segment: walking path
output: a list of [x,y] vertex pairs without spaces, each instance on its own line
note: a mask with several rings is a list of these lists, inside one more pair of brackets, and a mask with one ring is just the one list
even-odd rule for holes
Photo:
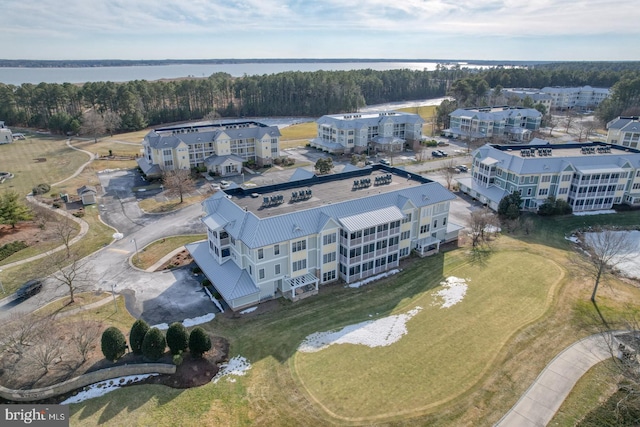
[[549,423],[579,379],[592,367],[598,363],[612,357],[611,346],[612,335],[596,334],[585,338],[569,346],[555,357],[545,368],[513,407],[496,423],[494,427],[524,427],[545,426]]

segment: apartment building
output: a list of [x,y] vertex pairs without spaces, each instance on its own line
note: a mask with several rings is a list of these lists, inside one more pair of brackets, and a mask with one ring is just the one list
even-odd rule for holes
[[405,171],[375,165],[363,169],[311,178],[247,190],[238,188],[218,192],[202,203],[208,235],[207,241],[186,246],[196,262],[231,309],[236,310],[276,297],[285,297],[295,301],[316,294],[320,286],[340,279],[352,283],[397,268],[401,259],[408,256],[412,250],[424,256],[438,252],[441,242],[451,240],[451,229],[457,235],[458,227],[448,224],[449,203],[456,197],[438,183]]
[[418,114],[391,111],[384,112],[325,115],[317,120],[317,137],[311,140],[311,146],[330,153],[361,153],[369,150],[384,151],[402,151],[405,144],[421,140],[424,121]]
[[595,109],[600,103],[610,96],[610,90],[607,88],[595,88],[587,85],[582,87],[543,87],[540,91],[551,96],[552,100],[552,108],[556,110],[564,110],[568,109],[583,110]]
[[270,126],[254,121],[240,121],[227,123],[187,125],[154,129],[147,134],[142,142],[143,156],[138,160],[138,164],[146,175],[159,175],[165,170],[205,167],[210,171],[222,176],[240,174],[244,162],[254,162],[260,166],[271,164],[274,158],[279,156],[279,143],[280,133],[277,126]]
[[544,106],[547,110],[547,112],[551,111],[552,107],[552,98],[549,94],[541,92],[539,89],[521,88],[506,88],[501,91],[502,95],[508,99],[515,98],[519,100],[523,100],[527,98],[531,99],[535,105],[540,104]]
[[502,106],[496,107],[485,107],[459,108],[450,114],[450,128],[444,130],[444,134],[459,138],[472,140],[497,138],[512,141],[527,141],[531,139],[532,133],[540,128],[542,114],[534,108]]
[[460,190],[496,210],[501,199],[507,194],[519,191],[523,200],[523,209],[535,210],[550,196],[567,201],[575,212],[610,209],[616,204],[626,204],[640,207],[640,150],[613,145],[602,142],[553,144],[543,140],[534,140],[530,145],[501,145],[487,144],[472,152],[472,165],[470,177],[458,179]]
[[620,145],[624,147],[636,148],[640,148],[640,118],[637,116],[631,116],[625,117],[621,116],[607,123],[607,143]]
[[5,144],[13,142],[13,136],[11,130],[5,126],[4,121],[0,121],[0,144]]

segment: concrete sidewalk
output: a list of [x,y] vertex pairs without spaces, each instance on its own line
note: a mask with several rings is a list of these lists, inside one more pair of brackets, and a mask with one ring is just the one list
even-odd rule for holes
[[555,357],[544,369],[518,401],[495,425],[502,427],[524,427],[545,426],[549,423],[579,379],[592,367],[598,363],[611,357],[610,343],[613,338],[612,335],[596,334],[583,339],[569,346]]

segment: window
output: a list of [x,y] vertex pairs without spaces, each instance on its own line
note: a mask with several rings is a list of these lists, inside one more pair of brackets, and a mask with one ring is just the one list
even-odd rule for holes
[[170,149],[164,149],[163,151],[163,155],[166,156],[172,156],[172,150]]
[[539,196],[544,196],[548,194],[548,189],[544,188],[546,189],[540,189],[538,193]]
[[404,223],[402,224],[411,222],[412,218],[412,214],[411,213],[407,213],[401,222]]
[[375,245],[374,243],[370,243],[370,244],[367,245],[367,244],[364,245],[362,251],[363,254],[367,254],[375,251]]
[[640,189],[640,183],[635,183],[634,185],[633,183],[632,189],[636,190],[639,189]]
[[409,253],[409,248],[402,248],[400,251],[399,256],[403,257],[408,255]]
[[369,261],[362,264],[362,271],[365,272],[373,269],[374,262],[373,261]]
[[349,258],[353,258],[361,255],[361,247],[351,248],[350,251]]
[[274,267],[275,276],[276,275],[282,274],[281,273],[281,268],[280,264],[276,264]]
[[265,277],[265,271],[264,269],[260,269],[259,272],[259,279],[264,279]]
[[229,248],[226,248],[222,249],[221,253],[222,257],[226,257],[230,256],[230,250]]
[[399,238],[400,237],[396,236],[391,238],[387,241],[389,242],[388,245],[390,246],[397,245],[399,242]]
[[527,196],[531,196],[532,192],[532,188],[528,188],[527,191]]
[[389,224],[384,224],[377,226],[377,232],[387,231],[389,228]]
[[542,176],[542,178],[541,182],[543,183],[548,182],[550,182],[551,178],[551,176],[549,175],[546,175]]
[[274,255],[279,255],[280,253],[280,249],[279,245],[275,244],[277,245],[274,245]]
[[446,225],[447,221],[447,217],[443,218],[443,226]]
[[296,252],[301,251],[306,249],[306,240],[299,240],[301,241],[293,242],[292,245],[292,252]]
[[364,230],[364,235],[365,237],[370,235],[374,235],[375,233],[375,227],[372,227]]
[[326,245],[331,244],[336,242],[336,233],[331,233],[333,234],[328,234],[323,236],[323,245]]
[[563,175],[562,177],[562,181],[565,182],[570,181],[571,179],[571,175]]
[[306,268],[307,262],[306,258],[301,260],[293,262],[292,271],[294,271],[295,272]]
[[388,243],[387,240],[384,240],[376,242],[376,250],[380,250],[386,248]]
[[249,265],[249,274],[252,275],[252,267],[253,266]]
[[323,255],[323,264],[324,264],[335,261],[336,259],[336,253],[335,251]]
[[264,251],[261,247],[259,250],[258,248],[258,259],[263,259],[264,257]]
[[430,224],[425,224],[420,227],[420,234],[428,232],[430,229]]
[[165,166],[168,167],[173,167],[173,160],[165,160],[164,163]]
[[336,278],[336,270],[330,270],[332,271],[324,272],[323,275],[323,282],[324,282],[337,279]]
[[386,257],[382,257],[375,260],[375,266],[377,267],[381,267],[385,265],[386,265]]
[[362,230],[361,230],[354,232],[350,233],[350,240],[355,240],[353,239],[361,238],[362,236]]
[[401,240],[405,240],[410,238],[410,231],[405,231],[401,233],[400,238]]
[[353,266],[349,268],[349,275],[359,274],[361,266],[359,264],[354,266]]
[[564,187],[566,188],[561,188],[559,189],[559,193],[557,194],[567,194],[568,190],[568,188]]

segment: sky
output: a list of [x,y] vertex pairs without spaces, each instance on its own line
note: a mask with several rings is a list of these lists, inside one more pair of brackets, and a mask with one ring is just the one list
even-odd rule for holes
[[249,0],[0,0],[0,32],[2,43],[1,59],[177,59],[268,58],[353,58],[519,60],[640,60],[640,10],[636,1],[614,2],[607,0]]

